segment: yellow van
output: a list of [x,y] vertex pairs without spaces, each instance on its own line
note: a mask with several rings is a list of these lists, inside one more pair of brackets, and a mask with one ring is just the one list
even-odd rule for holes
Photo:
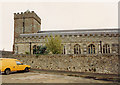
[[16,59],[8,58],[0,58],[0,69],[1,73],[5,73],[7,75],[12,72],[19,71],[24,71],[28,72],[30,70],[30,66],[28,65],[23,65],[23,63]]

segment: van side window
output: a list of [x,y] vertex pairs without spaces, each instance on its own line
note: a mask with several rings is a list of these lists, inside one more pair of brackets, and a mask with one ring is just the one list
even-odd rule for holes
[[17,66],[18,65],[22,65],[22,63],[18,61],[16,61]]

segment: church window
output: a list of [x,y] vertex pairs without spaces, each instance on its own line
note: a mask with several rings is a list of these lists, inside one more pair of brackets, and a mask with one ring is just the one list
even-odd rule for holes
[[62,37],[62,35],[59,36]]
[[74,35],[74,37],[77,37],[77,35]]
[[118,53],[119,49],[119,44],[112,44],[112,49],[113,53]]
[[36,54],[40,54],[40,47],[42,46],[37,46],[36,49]]
[[67,35],[64,35],[64,37],[67,37]]
[[65,49],[65,45],[64,48],[63,53],[66,54]]
[[110,53],[110,45],[106,44],[104,44],[103,47],[103,53]]
[[37,48],[35,44],[33,47],[33,54],[36,54],[37,52]]
[[23,34],[25,31],[25,17],[23,17]]
[[77,44],[75,45],[74,46],[74,54],[81,54],[81,51],[80,46],[81,45]]
[[18,46],[16,46],[17,52],[18,55]]
[[64,45],[62,44],[60,45],[63,47],[62,54],[66,54],[66,51],[64,50],[66,50]]
[[91,54],[95,54],[95,45],[91,44],[88,46],[88,53]]

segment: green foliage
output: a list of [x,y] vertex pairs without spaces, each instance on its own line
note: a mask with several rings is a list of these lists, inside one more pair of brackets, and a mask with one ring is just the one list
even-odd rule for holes
[[43,54],[48,54],[47,47],[45,46],[36,46],[38,47],[32,50],[34,51],[36,55]]
[[57,36],[57,34],[54,38],[52,35],[45,40],[45,44],[47,48],[48,51],[52,52],[52,54],[61,54],[62,52],[61,40],[60,36]]
[[45,46],[41,46],[41,47],[39,51],[40,53],[38,54],[48,54],[47,47]]

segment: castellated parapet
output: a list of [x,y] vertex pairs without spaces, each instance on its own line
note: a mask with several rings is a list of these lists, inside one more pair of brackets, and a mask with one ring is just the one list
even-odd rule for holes
[[33,11],[29,12],[31,11],[25,11],[27,12],[15,13],[14,14],[14,19],[23,19],[23,17],[26,18],[33,18],[39,22],[39,24],[41,24],[41,20],[40,17],[38,17],[36,13]]

